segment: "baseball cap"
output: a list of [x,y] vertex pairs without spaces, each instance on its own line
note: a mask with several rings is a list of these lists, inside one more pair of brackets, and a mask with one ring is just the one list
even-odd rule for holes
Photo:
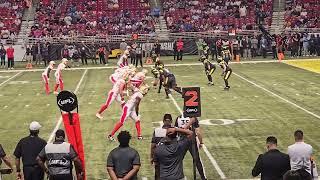
[[29,129],[33,131],[37,131],[38,130],[42,127],[39,122],[35,121],[34,121],[30,123]]
[[65,134],[64,130],[60,129],[58,129],[55,134],[57,138],[58,137],[62,137],[65,138]]

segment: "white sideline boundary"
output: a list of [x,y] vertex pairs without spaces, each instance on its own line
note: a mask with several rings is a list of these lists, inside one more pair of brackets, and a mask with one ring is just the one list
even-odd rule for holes
[[314,113],[300,106],[295,103],[290,101],[291,100],[286,99],[275,93],[265,88],[260,85],[256,84],[255,82],[251,81],[248,79],[236,73],[232,73],[241,79],[255,86],[272,95],[282,100],[287,103],[292,105],[301,110],[319,119],[320,119],[320,115]]
[[22,71],[19,72],[13,76],[9,78],[0,84],[0,87],[7,83],[8,82],[16,77],[22,73]]
[[[226,177],[222,170],[221,169],[217,162],[210,153],[205,145],[203,145],[203,149],[205,153],[209,159],[211,163],[214,167],[218,173],[221,179],[226,179]],[[183,111],[182,110],[179,106],[176,101],[170,93],[169,96],[173,102],[179,112],[183,115]]]
[[[111,69],[118,68],[118,66],[102,66],[100,67],[85,67],[65,69],[65,70],[69,71],[78,70],[90,70],[107,69]],[[234,62],[230,62],[230,64],[250,64],[269,63],[278,63],[280,62],[277,60],[263,60],[257,61],[251,60],[253,61],[246,61]],[[37,69],[30,69],[12,70],[1,70],[0,73],[17,72],[35,72],[44,71],[44,68],[39,68]],[[199,65],[197,66],[204,65],[201,63],[184,63],[180,64],[167,64],[164,66],[169,67],[188,66],[194,66]],[[295,59],[291,60],[283,60],[279,63],[287,62],[292,62],[305,60],[303,61],[319,61],[320,59]],[[153,63],[152,65],[146,65],[143,67],[154,67]],[[287,65],[289,65],[288,63]]]
[[[55,127],[49,137],[48,141],[47,141],[48,143],[52,142],[53,139],[56,131],[58,130],[62,122],[62,117],[61,115]],[[78,83],[74,91],[75,94],[77,94],[78,90],[79,90],[84,78],[87,73],[88,69],[86,69],[82,75],[81,78]]]

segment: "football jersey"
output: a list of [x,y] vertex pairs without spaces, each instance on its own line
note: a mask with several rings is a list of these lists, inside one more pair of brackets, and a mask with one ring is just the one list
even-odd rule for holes
[[137,100],[138,98],[141,99],[143,98],[143,94],[139,91],[138,91],[134,93],[127,102],[126,104],[131,107],[135,106],[137,104]]
[[125,84],[125,81],[122,79],[120,79],[117,81],[116,82],[113,86],[113,87],[112,91],[116,93],[119,93],[120,92],[120,88],[122,84]]
[[143,82],[145,78],[145,74],[141,72],[139,72],[129,81],[131,82],[133,86],[138,87],[140,87]]
[[127,56],[126,55],[122,55],[118,61],[117,64],[120,68],[121,67],[128,66]]
[[65,69],[66,65],[64,63],[60,63],[57,68],[57,69],[55,73],[56,76],[60,75],[62,70]]
[[43,75],[47,76],[49,79],[49,77],[51,70],[53,70],[54,67],[51,65],[47,66],[47,68],[45,70],[42,74]]

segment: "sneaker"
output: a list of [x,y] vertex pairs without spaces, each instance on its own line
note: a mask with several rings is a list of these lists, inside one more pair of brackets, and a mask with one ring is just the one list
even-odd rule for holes
[[108,66],[108,64],[105,64],[105,66]]
[[96,117],[101,120],[104,118],[100,115],[102,114],[96,113]]
[[215,84],[212,82],[208,82],[209,87],[210,86],[213,86]]
[[230,86],[227,86],[223,89],[225,90],[229,90],[230,88]]
[[107,138],[111,141],[115,141],[114,137],[112,135],[108,135],[108,137]]
[[59,93],[60,92],[54,91],[53,94],[58,95]]
[[139,140],[143,140],[143,137],[141,135],[136,138]]

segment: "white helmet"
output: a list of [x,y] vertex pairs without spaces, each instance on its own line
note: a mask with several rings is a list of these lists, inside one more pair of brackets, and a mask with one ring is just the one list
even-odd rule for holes
[[143,84],[145,85],[140,86],[139,91],[144,95],[146,95],[148,92],[150,88],[147,84]]
[[62,63],[66,64],[68,61],[66,58],[63,58],[62,61]]
[[55,65],[55,61],[50,61],[49,64],[50,65],[52,66]]

